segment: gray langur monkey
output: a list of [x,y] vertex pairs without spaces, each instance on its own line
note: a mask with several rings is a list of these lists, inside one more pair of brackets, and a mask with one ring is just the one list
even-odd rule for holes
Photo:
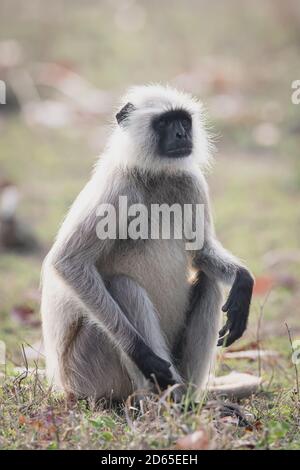
[[[73,204],[44,263],[42,277],[42,316],[48,378],[58,387],[79,397],[90,397],[122,400],[138,389],[164,389],[173,384],[194,384],[198,389],[205,386],[214,361],[217,345],[230,345],[241,336],[246,328],[254,280],[248,270],[222,247],[215,234],[210,212],[208,189],[202,170],[208,159],[209,146],[206,132],[203,125],[203,113],[200,103],[188,95],[169,87],[152,85],[132,88],[124,99],[121,110],[116,115],[116,124],[107,146],[96,167],[91,179]],[[143,204],[146,208],[153,204],[204,204],[204,239],[201,249],[187,251],[184,239],[168,239],[100,239],[97,234],[98,208],[101,203],[111,205],[117,209],[119,196],[126,196],[129,204]],[[226,325],[220,330],[222,295],[220,283],[231,284],[228,300],[222,308],[227,314]],[[191,281],[190,274],[193,270],[194,276]]]

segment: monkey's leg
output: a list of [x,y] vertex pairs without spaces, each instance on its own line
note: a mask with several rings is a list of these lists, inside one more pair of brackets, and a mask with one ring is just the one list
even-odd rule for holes
[[199,279],[191,289],[191,294],[190,307],[187,316],[186,328],[182,335],[178,348],[178,354],[179,371],[187,381],[198,388],[205,388],[209,375],[213,370],[217,344],[218,333],[220,325],[221,317],[222,292],[217,281],[211,279],[203,273],[200,273]]
[[[177,383],[182,383],[182,379],[172,363],[171,355],[160,327],[158,315],[146,291],[131,278],[124,275],[116,275],[106,282],[106,286],[113,298],[117,302],[127,318],[140,334],[146,343],[157,355],[171,364],[172,380],[166,379],[165,386]],[[143,375],[137,367],[130,360],[130,370],[136,389],[145,387],[147,383]],[[160,384],[164,379],[160,378]]]
[[120,400],[126,399],[133,391],[131,380],[127,371],[120,360],[120,353],[105,332],[103,332],[82,315],[76,327],[76,334],[72,342],[61,359],[61,366],[63,385],[65,389],[80,398],[90,397],[95,399]]

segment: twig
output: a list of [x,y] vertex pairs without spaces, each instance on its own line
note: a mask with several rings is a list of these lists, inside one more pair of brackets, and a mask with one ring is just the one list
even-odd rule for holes
[[14,379],[14,384],[16,384],[17,383],[19,388],[20,388],[21,382],[28,377],[28,372],[29,368],[27,358],[24,347],[23,343],[21,346],[22,355],[24,360],[25,370]]
[[260,305],[260,312],[257,327],[256,340],[257,344],[258,356],[258,375],[260,378],[262,374],[262,370],[261,351],[261,346],[260,342],[261,342],[260,336],[260,332],[261,328],[263,315],[265,306],[268,300],[272,290],[271,288],[270,290],[267,294],[264,300]]
[[[297,365],[294,361],[294,366],[296,382],[297,397],[298,407],[297,405],[298,411],[299,414],[300,412],[300,394],[299,377]],[[294,350],[292,338],[290,330],[287,323],[285,323],[286,328],[287,330],[289,341],[291,346],[292,354],[294,354],[295,350]]]

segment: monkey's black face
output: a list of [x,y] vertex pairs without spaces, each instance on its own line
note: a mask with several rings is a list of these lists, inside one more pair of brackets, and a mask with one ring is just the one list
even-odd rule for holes
[[188,157],[191,153],[193,148],[192,131],[192,120],[190,114],[183,110],[174,110],[163,113],[154,119],[152,124],[155,132],[158,138],[158,154],[163,157],[174,158],[179,158]]

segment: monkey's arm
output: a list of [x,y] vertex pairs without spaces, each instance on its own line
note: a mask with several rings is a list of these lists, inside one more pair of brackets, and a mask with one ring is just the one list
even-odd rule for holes
[[235,341],[240,338],[246,329],[253,289],[254,281],[253,277],[247,269],[230,253],[226,250],[216,238],[212,221],[208,195],[207,191],[201,195],[204,201],[205,207],[204,234],[204,243],[202,249],[197,252],[193,262],[194,266],[202,271],[209,277],[215,279],[232,286],[227,301],[221,309],[228,314],[226,323],[219,333],[219,337],[218,346],[224,345],[229,346]]
[[225,343],[228,347],[235,341],[240,338],[246,329],[248,318],[254,282],[253,278],[249,271],[236,260],[231,254],[227,252],[217,240],[213,238],[206,240],[197,260],[202,269],[208,276],[219,280],[227,284],[232,284],[228,299],[222,308],[223,312],[227,312],[227,319],[226,323],[219,333],[218,347]]
[[170,371],[171,364],[155,354],[129,320],[110,294],[96,266],[96,262],[104,256],[108,256],[113,246],[114,241],[109,239],[103,240],[98,238],[96,231],[97,218],[95,210],[81,222],[66,241],[55,254],[53,264],[57,272],[72,289],[77,297],[84,305],[90,318],[104,329],[110,337],[132,360],[138,367],[147,379],[153,379],[152,374],[156,375],[156,380],[163,389],[166,383],[172,383],[172,375]]

